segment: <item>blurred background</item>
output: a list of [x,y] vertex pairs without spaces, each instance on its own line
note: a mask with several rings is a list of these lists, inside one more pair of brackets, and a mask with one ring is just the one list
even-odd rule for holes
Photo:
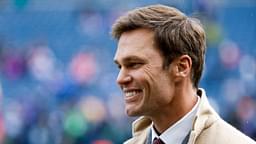
[[5,0],[0,0],[0,109],[0,143],[9,144],[120,144],[131,135],[131,123],[135,118],[128,118],[124,112],[124,103],[119,89],[115,83],[118,70],[112,61],[116,46],[116,41],[111,38],[110,34],[111,26],[115,19],[128,10],[141,6],[159,3],[177,7],[190,16],[199,18],[205,27],[207,34],[207,45],[206,64],[200,86],[205,88],[211,103],[223,118],[248,135],[256,140],[256,18],[256,0],[139,0],[120,1],[116,0]]

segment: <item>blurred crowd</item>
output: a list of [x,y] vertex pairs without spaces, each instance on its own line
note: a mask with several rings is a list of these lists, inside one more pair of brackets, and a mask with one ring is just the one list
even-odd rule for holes
[[198,17],[203,24],[207,33],[207,51],[205,68],[200,86],[205,88],[211,103],[223,118],[251,137],[256,140],[256,29],[256,2],[252,0],[239,0],[235,2],[226,0],[222,1],[195,0],[181,1],[151,0],[135,0],[124,2],[113,0],[105,1],[76,0],[72,1],[64,0],[61,4],[56,0],[35,1],[29,0],[0,0],[0,127],[0,143],[9,144],[120,144],[131,135],[131,123],[134,118],[128,118],[125,113],[123,99],[115,80],[118,70],[112,61],[116,46],[116,42],[110,36],[111,25],[118,16],[129,9],[149,4],[160,3],[177,7],[190,16]]

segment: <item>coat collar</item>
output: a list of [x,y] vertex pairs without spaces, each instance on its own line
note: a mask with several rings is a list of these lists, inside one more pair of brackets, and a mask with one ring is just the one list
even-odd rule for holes
[[[188,143],[191,144],[193,144],[194,143],[196,138],[202,131],[202,130],[207,128],[211,126],[215,121],[219,119],[219,117],[218,115],[211,106],[210,106],[208,101],[204,90],[200,88],[197,93],[200,98],[199,106],[193,123],[191,132],[190,134]],[[127,144],[131,144],[136,143],[141,144],[146,143],[147,140],[150,134],[150,126],[152,123],[152,121],[147,117],[143,116],[134,121],[132,126],[133,138],[124,143]]]
[[205,92],[204,89],[200,88],[199,88],[197,92],[197,95],[200,96],[200,101],[199,105],[198,110],[194,119],[190,136],[188,144],[192,144],[194,143],[197,136],[205,129],[209,127],[216,121],[221,118],[219,116],[215,111],[212,107],[211,107],[209,103]]

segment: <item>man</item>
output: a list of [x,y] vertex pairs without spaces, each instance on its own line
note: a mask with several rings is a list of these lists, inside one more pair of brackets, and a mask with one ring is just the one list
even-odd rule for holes
[[118,47],[114,59],[120,70],[117,78],[117,82],[124,94],[126,112],[130,116],[142,116],[133,123],[133,138],[125,142],[127,144],[139,144],[150,143],[159,144],[163,143],[168,144],[232,144],[255,143],[253,140],[243,134],[221,119],[208,103],[204,90],[198,88],[198,83],[200,79],[204,64],[205,46],[205,33],[201,25],[197,19],[190,18],[175,8],[161,5],[153,5],[132,10],[118,19],[113,25],[112,34],[118,41]]

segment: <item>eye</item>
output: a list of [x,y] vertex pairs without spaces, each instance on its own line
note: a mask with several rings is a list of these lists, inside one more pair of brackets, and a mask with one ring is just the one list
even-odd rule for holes
[[121,69],[121,65],[117,64],[117,68],[120,69]]
[[142,63],[134,62],[130,62],[132,63],[128,63],[126,66],[126,67],[131,68],[133,69],[138,68],[142,65]]

